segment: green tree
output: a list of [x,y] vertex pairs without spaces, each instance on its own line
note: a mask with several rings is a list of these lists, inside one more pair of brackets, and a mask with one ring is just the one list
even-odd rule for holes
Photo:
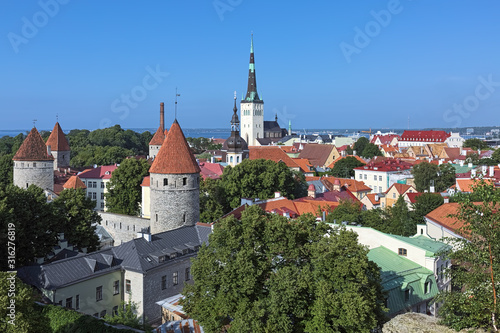
[[133,328],[146,330],[146,332],[151,332],[151,326],[141,323],[141,318],[137,314],[138,307],[136,303],[130,300],[127,302],[122,301],[118,307],[117,313],[112,315],[106,314],[104,320],[108,323],[114,325],[121,324]]
[[377,209],[365,210],[361,211],[360,223],[366,227],[370,227],[385,233],[391,233],[391,226],[388,221],[389,217],[387,211],[380,208],[375,208]]
[[360,154],[362,157],[370,159],[376,156],[384,156],[378,147],[378,146],[372,143],[368,143]]
[[416,202],[412,206],[413,209],[411,213],[412,217],[415,221],[416,224],[424,224],[424,216],[440,206],[444,203],[444,198],[440,194],[436,193],[423,193],[416,197]]
[[222,177],[222,186],[226,195],[230,207],[235,208],[239,206],[242,198],[254,198],[265,199],[272,198],[277,190],[281,195],[291,199],[302,197],[307,195],[307,184],[303,175],[299,172],[293,172],[282,162],[277,163],[273,161],[261,159],[253,160],[246,159],[242,162],[234,167],[227,166],[224,170]]
[[496,149],[493,153],[491,157],[492,160],[498,164],[500,164],[500,149]]
[[8,185],[12,184],[13,182],[13,167],[14,165],[12,160],[13,154],[8,154],[6,155],[0,156],[0,188],[4,188]]
[[[34,305],[35,297],[32,289],[26,285],[17,277],[15,272],[0,272],[0,331],[7,333],[24,333],[43,332],[40,328],[39,315],[35,312]],[[11,311],[13,303],[14,305],[13,311]],[[14,299],[14,303],[10,302]]]
[[[183,306],[188,315],[200,322],[206,332],[220,332],[224,326],[229,332],[368,332],[384,322],[384,296],[381,289],[379,268],[367,258],[367,249],[357,243],[357,234],[343,229],[331,229],[324,223],[317,224],[313,216],[302,215],[298,220],[288,220],[282,216],[266,213],[257,206],[251,206],[244,211],[241,221],[231,217],[219,221],[215,226],[208,245],[203,245],[192,265],[194,284],[185,286]],[[324,236],[330,230],[330,237]]]
[[500,203],[500,190],[480,179],[472,188],[480,203],[471,201],[469,196],[462,196],[457,213],[452,215],[458,220],[462,222],[463,226],[459,227],[459,234],[465,237],[460,239],[456,238],[448,240],[454,245],[454,249],[449,249],[446,254],[453,264],[452,268],[447,270],[447,274],[450,274],[453,287],[451,291],[442,291],[436,300],[444,302],[439,311],[443,323],[457,330],[465,328],[475,328],[480,327],[492,329],[497,331],[498,309],[498,299],[500,272],[500,215],[497,208]]
[[131,158],[129,159],[125,159],[115,171],[113,171],[110,181],[106,186],[108,191],[105,195],[106,199],[106,206],[109,212],[131,215],[138,215],[140,211],[141,191],[140,185],[144,177],[148,175],[149,165],[145,159],[139,159]]
[[399,196],[396,202],[392,207],[388,207],[387,210],[389,216],[388,220],[389,228],[389,233],[405,236],[410,236],[415,235],[417,230],[415,221],[411,219],[408,207],[405,201],[403,196]]
[[476,138],[471,138],[464,141],[463,145],[464,149],[466,147],[472,148],[474,150],[482,150],[489,149],[489,148],[488,144],[484,141],[480,139]]
[[455,169],[451,165],[446,163],[439,166],[427,162],[423,162],[419,164],[414,166],[412,170],[412,173],[414,176],[415,185],[418,192],[424,192],[429,190],[433,181],[435,187],[435,191],[440,192],[444,191],[449,187],[455,184]]
[[366,165],[360,161],[356,158],[352,156],[348,156],[343,158],[335,163],[331,171],[328,172],[330,175],[341,178],[350,178],[355,176],[354,168]]
[[456,181],[456,171],[454,167],[450,164],[446,163],[444,163],[438,166],[439,173],[438,174],[438,178],[435,184],[436,186],[436,191],[438,192],[442,192],[454,185],[455,185]]
[[472,163],[474,165],[478,165],[480,160],[479,154],[475,153],[469,153],[466,158],[465,163]]
[[[57,220],[54,216],[51,205],[48,203],[43,190],[35,185],[31,185],[28,189],[22,189],[13,185],[9,185],[4,189],[0,189],[0,217],[2,217],[0,225],[0,239],[3,244],[7,244],[7,237],[9,229],[15,229],[16,267],[21,267],[26,265],[32,263],[35,257],[44,257],[50,252],[57,243]],[[2,246],[2,253],[1,270],[7,270],[7,256],[4,252],[8,247]]]
[[52,204],[55,214],[60,220],[58,224],[58,232],[64,232],[65,237],[69,242],[80,249],[85,247],[89,252],[97,250],[99,246],[99,240],[95,232],[95,225],[101,223],[101,217],[94,209],[96,203],[85,195],[85,190],[81,189],[64,189]]
[[209,223],[213,222],[221,217],[229,211],[229,207],[227,203],[222,185],[222,181],[220,179],[216,179],[206,178],[205,180],[201,180],[200,185],[200,221],[203,222]]
[[361,223],[361,203],[358,201],[349,200],[345,200],[340,202],[338,206],[330,212],[328,214],[325,221],[331,223],[335,222],[339,224],[342,222]]
[[353,150],[354,152],[355,150],[357,154],[360,155],[364,150],[367,145],[368,145],[369,141],[366,137],[361,137],[354,143]]

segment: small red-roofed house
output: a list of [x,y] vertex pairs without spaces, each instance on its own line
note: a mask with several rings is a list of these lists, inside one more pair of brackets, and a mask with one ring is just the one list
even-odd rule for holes
[[381,208],[381,199],[380,201],[381,195],[378,193],[370,193],[361,199],[361,202],[366,210],[376,209],[377,208]]
[[312,165],[309,161],[308,159],[300,158],[292,158],[295,163],[300,167],[300,171],[305,175],[303,176],[309,177],[314,176],[314,169]]
[[359,181],[363,181],[367,186],[371,188],[373,193],[383,193],[387,191],[391,185],[395,183],[399,180],[405,179],[411,177],[411,169],[414,164],[398,159],[392,159],[385,158],[381,159],[376,159],[375,162],[371,162],[362,167],[354,168],[355,174],[355,179]]
[[304,158],[308,159],[311,164],[316,168],[320,168],[324,169],[328,167],[334,160],[341,156],[334,145],[324,144],[305,144],[303,150],[299,154],[298,158]]
[[249,160],[262,159],[271,160],[277,163],[281,161],[286,164],[289,169],[297,171],[300,171],[300,166],[290,157],[278,146],[250,146],[249,149]]
[[199,164],[201,172],[200,173],[203,179],[209,178],[214,179],[220,179],[223,173],[224,168],[221,164],[217,163],[201,162]]
[[87,169],[79,173],[78,176],[86,187],[86,192],[87,196],[96,202],[96,210],[105,211],[105,193],[107,193],[106,185],[111,179],[112,172],[118,168],[118,165],[114,164],[115,165],[99,166],[91,169]]
[[404,184],[396,183],[394,183],[388,190],[385,194],[384,198],[382,199],[384,202],[383,207],[392,207],[396,202],[400,196],[405,196],[405,194],[410,193],[417,193],[416,189],[413,186]]
[[[359,200],[363,199],[366,195],[372,191],[372,190],[361,181],[356,180],[348,178],[339,178],[331,176],[321,178],[322,182],[329,191],[338,191],[341,187],[345,187],[347,189]],[[338,182],[335,181],[338,180]]]
[[74,175],[70,177],[67,182],[63,185],[64,189],[84,189],[88,188],[86,186],[78,176]]
[[445,203],[429,213],[424,217],[426,222],[427,228],[427,234],[434,239],[439,240],[446,237],[463,238],[459,233],[459,229],[464,225],[464,222],[459,220],[455,217],[449,215],[457,214],[459,207],[459,203]]
[[380,146],[384,145],[393,146],[393,147],[398,145],[399,135],[395,134],[384,134],[386,135],[380,134],[376,134],[371,138],[370,142],[380,147]]

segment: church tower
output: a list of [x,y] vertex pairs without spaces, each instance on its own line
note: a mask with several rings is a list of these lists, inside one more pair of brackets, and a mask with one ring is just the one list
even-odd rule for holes
[[170,129],[150,169],[150,216],[151,235],[180,227],[184,225],[193,225],[199,221],[199,191],[200,169],[191,151],[177,120],[175,120]]
[[65,168],[69,167],[70,157],[70,147],[67,139],[60,126],[57,121],[46,143],[47,151],[50,154],[54,157],[54,170],[57,170],[59,168]]
[[241,135],[248,145],[253,146],[258,145],[256,139],[263,138],[264,136],[264,108],[263,110],[264,102],[259,97],[257,91],[255,69],[254,57],[253,34],[251,40],[250,57],[248,81],[248,84],[246,96],[240,103],[241,115]]
[[160,125],[156,132],[155,133],[149,144],[149,156],[154,159],[158,153],[164,141],[167,131],[165,131],[164,120],[164,102],[160,103]]
[[231,121],[231,135],[224,143],[222,149],[226,156],[225,160],[227,164],[233,167],[241,163],[244,158],[248,158],[248,146],[245,140],[240,136],[239,132],[239,128],[240,124],[237,113],[236,98],[236,92],[234,98],[234,102],[233,115]]
[[14,163],[13,176],[14,185],[22,188],[26,188],[33,184],[38,186],[44,190],[49,190],[53,191],[54,185],[54,157],[48,153],[47,148],[43,139],[35,127],[32,129],[16,153],[13,158]]

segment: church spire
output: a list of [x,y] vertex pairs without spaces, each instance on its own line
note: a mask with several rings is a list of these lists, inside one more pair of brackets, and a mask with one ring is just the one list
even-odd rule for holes
[[236,96],[236,90],[234,93],[234,104],[233,111],[234,113],[231,120],[231,131],[234,132],[239,132],[239,124],[240,124],[237,113],[238,110],[236,104],[237,97]]
[[252,33],[251,38],[250,58],[249,69],[248,84],[247,93],[244,101],[250,102],[255,101],[260,101],[257,91],[256,84],[256,83],[254,56],[253,35]]

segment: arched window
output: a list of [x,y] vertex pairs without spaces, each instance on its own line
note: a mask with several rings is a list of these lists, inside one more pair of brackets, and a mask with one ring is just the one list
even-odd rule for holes
[[230,159],[230,163],[233,163],[233,156],[231,156]]
[[164,178],[163,181],[163,185],[166,186],[168,185],[168,178]]
[[183,180],[183,185],[186,186],[187,184],[187,177],[184,177]]
[[237,163],[241,162],[239,160],[239,156],[237,156],[236,159],[236,163]]

